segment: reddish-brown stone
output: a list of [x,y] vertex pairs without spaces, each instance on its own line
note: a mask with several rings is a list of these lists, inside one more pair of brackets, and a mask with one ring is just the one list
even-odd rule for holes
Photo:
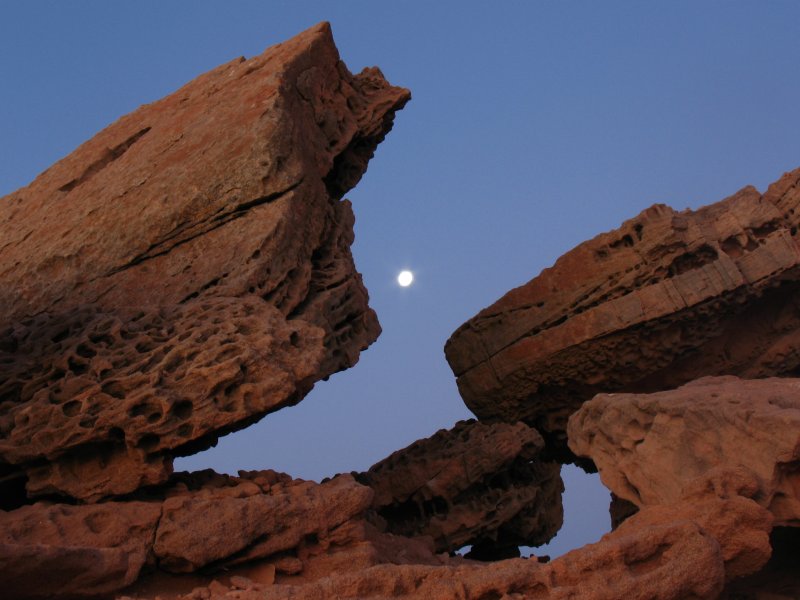
[[527,284],[511,291],[459,328],[448,341],[445,351],[466,404],[480,419],[523,420],[543,432],[563,432],[569,415],[598,392],[653,391],[672,388],[702,376],[728,374],[750,377],[791,374],[800,367],[800,252],[797,241],[800,212],[800,169],[784,175],[762,195],[750,186],[724,200],[698,210],[678,212],[664,205],[652,206],[617,229],[579,245]]
[[482,600],[507,597],[558,599],[614,600],[620,598],[674,600],[718,598],[726,581],[759,569],[770,557],[769,532],[772,521],[770,513],[746,496],[753,491],[752,475],[737,470],[717,472],[690,482],[679,502],[669,505],[649,506],[627,519],[620,527],[597,542],[573,551],[547,564],[542,564],[534,559],[512,559],[488,564],[441,556],[438,565],[432,560],[421,565],[424,552],[405,564],[394,561],[364,568],[363,563],[342,563],[325,577],[307,579],[286,577],[261,583],[257,577],[220,577],[185,594],[180,598],[200,600],[235,597],[244,600],[355,598],[428,598],[432,600]]
[[677,389],[650,394],[601,394],[585,404],[569,421],[568,434],[570,447],[577,455],[589,457],[598,467],[602,481],[616,495],[640,506],[674,503],[681,497],[688,482],[719,469],[743,469],[753,474],[753,489],[747,494],[773,514],[777,525],[797,525],[800,521],[800,380],[772,378],[763,380],[744,380],[734,377],[710,377],[698,380]]
[[260,584],[254,581],[217,582],[196,589],[182,597],[188,600],[221,600],[233,592],[238,600],[293,600],[360,599],[423,598],[431,600],[485,600],[498,598],[609,600],[624,598],[634,600],[658,600],[717,599],[724,582],[724,567],[718,543],[691,520],[677,519],[673,522],[658,523],[624,532],[612,532],[596,543],[571,552],[547,564],[542,564],[534,559],[512,559],[487,564],[470,562],[439,565],[379,565],[364,569],[346,570],[310,583]]
[[165,98],[121,118],[39,176],[32,184],[0,200],[0,271],[4,276],[0,301],[0,477],[26,476],[29,495],[62,494],[91,501],[167,480],[173,457],[213,445],[219,435],[248,425],[268,413],[301,400],[316,381],[355,363],[360,353],[381,331],[351,257],[353,214],[349,203],[340,199],[361,177],[376,147],[390,129],[394,114],[410,98],[407,90],[390,86],[375,67],[352,76],[340,60],[327,24],[321,24],[251,60],[238,59],[208,72]]
[[490,425],[474,421],[461,421],[451,430],[442,430],[390,455],[356,478],[375,491],[373,506],[385,522],[388,531],[405,536],[427,535],[433,538],[436,552],[453,552],[468,544],[473,546],[472,556],[484,558],[518,556],[518,546],[539,546],[550,540],[560,528],[563,520],[561,465],[538,459],[545,443],[537,432],[523,423]]
[[[143,499],[75,505],[40,502],[0,514],[0,589],[16,589],[15,598],[59,597],[59,586],[66,586],[61,596],[89,596],[121,589],[135,582],[144,568],[185,574],[207,567],[228,568],[257,559],[273,566],[278,573],[297,575],[308,571],[327,574],[346,557],[349,562],[365,567],[389,560],[390,552],[380,551],[380,547],[396,545],[422,561],[438,563],[427,545],[377,533],[364,519],[374,493],[348,475],[335,478],[321,485],[269,471],[243,473],[239,478],[206,472],[175,475],[168,486],[139,494]],[[61,561],[63,565],[50,576],[48,564]]]

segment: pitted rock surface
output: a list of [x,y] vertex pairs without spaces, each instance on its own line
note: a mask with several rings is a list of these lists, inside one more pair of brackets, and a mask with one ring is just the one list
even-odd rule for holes
[[467,406],[481,419],[510,421],[523,420],[544,433],[563,434],[569,415],[598,392],[646,392],[672,388],[702,376],[732,374],[750,378],[793,374],[800,366],[800,251],[796,242],[800,218],[800,169],[784,175],[762,195],[751,186],[724,200],[695,211],[679,211],[657,204],[614,230],[577,246],[527,284],[511,291],[459,328],[446,344],[446,353]]
[[523,423],[489,425],[474,421],[461,421],[451,430],[443,430],[394,453],[364,473],[356,475],[357,479],[375,491],[373,506],[385,521],[389,532],[406,536],[432,536],[437,552],[453,552],[468,544],[473,546],[472,556],[484,558],[508,557],[509,553],[518,555],[518,545],[539,546],[550,540],[560,528],[563,520],[561,497],[563,489],[559,464],[541,461],[537,458],[544,446],[541,435]]
[[350,253],[354,218],[349,202],[340,199],[360,179],[376,147],[391,128],[393,117],[409,98],[408,90],[390,86],[375,67],[352,76],[340,60],[327,24],[321,24],[251,60],[238,59],[206,73],[160,101],[142,107],[117,121],[40,175],[32,184],[0,199],[0,268],[4,284],[0,294],[0,474],[3,480],[28,478],[28,495],[65,494],[88,502],[166,480],[173,457],[213,445],[219,435],[245,426],[273,411],[300,401],[316,381],[351,365],[381,331]]
[[800,526],[800,379],[745,380],[734,377],[710,377],[698,380],[677,389],[650,394],[601,394],[585,404],[569,421],[568,434],[570,446],[577,455],[589,457],[597,465],[602,481],[614,494],[639,506],[675,503],[689,481],[721,469],[743,469],[754,475],[749,496],[772,513],[776,525]]

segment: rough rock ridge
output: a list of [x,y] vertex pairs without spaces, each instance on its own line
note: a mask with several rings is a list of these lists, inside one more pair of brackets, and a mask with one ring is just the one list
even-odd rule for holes
[[4,283],[0,296],[0,476],[6,490],[27,480],[28,495],[57,494],[90,501],[167,481],[173,457],[213,445],[219,435],[246,426],[270,412],[300,401],[316,381],[353,364],[381,330],[351,256],[353,213],[343,194],[359,181],[376,147],[391,127],[394,114],[410,98],[407,90],[390,86],[375,67],[352,76],[340,60],[327,24],[318,25],[250,60],[238,59],[208,72],[168,96],[123,117],[40,175],[32,184],[0,199],[0,271]]
[[528,283],[511,291],[463,325],[448,340],[445,351],[466,404],[481,419],[527,422],[541,431],[563,434],[569,415],[598,392],[647,392],[669,389],[703,376],[731,374],[749,378],[793,374],[800,368],[800,313],[798,282],[800,251],[796,242],[800,217],[800,168],[774,182],[763,195],[750,186],[726,199],[695,211],[678,212],[664,205],[655,205],[613,231],[579,245]]
[[727,571],[733,573],[742,564],[757,568],[769,557],[769,543],[766,533],[771,523],[768,512],[751,500],[739,495],[736,488],[711,492],[704,481],[696,481],[696,487],[704,491],[693,497],[691,507],[681,504],[646,508],[630,518],[617,529],[597,542],[573,551],[545,565],[533,559],[510,559],[487,564],[441,557],[441,564],[383,564],[365,568],[345,566],[328,576],[309,581],[285,580],[263,584],[246,577],[224,577],[179,596],[187,600],[213,600],[227,598],[246,600],[345,598],[424,598],[434,600],[484,600],[504,598],[615,600],[620,598],[674,600],[718,598],[723,589]]

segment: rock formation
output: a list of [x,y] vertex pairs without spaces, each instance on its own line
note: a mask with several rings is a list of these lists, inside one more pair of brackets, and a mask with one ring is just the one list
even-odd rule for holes
[[470,556],[478,559],[519,556],[518,546],[539,546],[549,541],[561,527],[563,519],[561,496],[563,489],[559,464],[536,460],[544,445],[541,435],[523,423],[490,425],[473,421],[458,423],[452,430],[443,430],[394,453],[356,478],[375,491],[373,506],[385,522],[389,532],[405,536],[427,535],[433,538],[436,552],[453,552],[467,545],[473,546]]
[[680,506],[648,508],[633,516],[616,531],[606,535],[598,542],[573,551],[547,564],[531,559],[512,559],[486,564],[443,558],[440,565],[386,564],[365,568],[345,568],[330,576],[308,582],[285,580],[264,584],[239,576],[221,578],[180,596],[188,600],[213,600],[232,597],[241,600],[294,600],[338,598],[424,598],[434,600],[486,600],[492,598],[615,600],[619,598],[673,600],[718,598],[725,582],[728,548],[735,548],[718,540],[706,528],[709,515],[725,515],[726,523],[735,523],[742,538],[764,540],[764,511],[755,503],[728,502],[708,494],[694,513],[688,513]]
[[460,327],[447,342],[445,351],[466,404],[481,419],[512,421],[522,420],[543,432],[563,434],[569,415],[598,392],[647,392],[669,389],[702,376],[728,374],[749,378],[792,374],[800,368],[800,299],[798,279],[800,255],[796,241],[800,219],[800,169],[784,175],[763,194],[748,186],[727,199],[695,211],[678,212],[664,205],[655,205],[616,229],[577,246],[528,283],[511,291]]
[[590,457],[599,470],[602,481],[616,495],[640,507],[677,502],[689,481],[722,468],[740,468],[752,474],[753,482],[749,495],[771,512],[777,525],[800,525],[800,379],[784,379],[744,380],[730,376],[703,378],[674,390],[650,394],[601,394],[585,404],[569,421],[568,434],[570,446],[577,455]]
[[[0,304],[0,593],[15,600],[125,597],[197,600],[232,598],[242,600],[355,598],[659,600],[710,599],[751,590],[769,574],[785,589],[800,589],[784,579],[800,518],[800,379],[748,379],[800,374],[800,169],[784,176],[763,195],[750,188],[702,210],[677,212],[660,205],[567,253],[553,267],[483,311],[454,334],[445,349],[466,402],[483,421],[463,422],[400,450],[363,473],[336,476],[318,484],[271,471],[172,474],[172,458],[206,448],[222,436],[302,399],[315,382],[352,365],[380,331],[350,253],[354,214],[343,196],[358,180],[410,93],[387,83],[375,67],[353,77],[340,61],[327,24],[321,24],[253,59],[232,61],[114,123],[22,189],[0,200],[0,271],[4,276]],[[557,558],[496,560],[549,540],[562,522],[560,465],[551,461],[563,449],[565,430],[574,454],[590,458],[614,495],[615,530],[596,542]],[[473,545],[466,558],[455,551]]]
[[[326,575],[344,565],[363,568],[405,556],[419,564],[440,564],[428,544],[380,533],[364,519],[374,493],[345,474],[319,485],[270,471],[243,472],[241,477],[223,476],[208,472],[175,475],[166,486],[138,494],[141,498],[80,505],[40,502],[0,514],[0,583],[11,598],[42,598],[54,596],[88,597],[111,593],[135,582],[144,569],[187,574],[204,568],[217,571],[257,560],[262,571],[266,566],[279,575]],[[31,587],[38,574],[48,573],[43,585]]]
[[29,496],[58,494],[91,501],[167,481],[173,458],[214,445],[218,436],[248,425],[272,411],[299,402],[316,381],[353,364],[381,330],[351,256],[353,213],[343,194],[359,181],[376,147],[390,129],[394,114],[410,98],[407,90],[390,86],[375,67],[353,77],[340,60],[327,24],[321,24],[249,61],[240,58],[206,73],[160,101],[142,107],[111,125],[21,189],[0,200],[0,267],[4,284],[0,297],[0,478],[8,496],[26,480]]

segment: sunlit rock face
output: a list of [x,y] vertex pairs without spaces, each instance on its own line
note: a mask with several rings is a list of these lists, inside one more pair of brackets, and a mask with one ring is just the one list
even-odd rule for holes
[[0,200],[0,272],[4,273],[0,301],[0,472],[3,482],[27,480],[27,495],[65,495],[88,502],[166,481],[174,457],[211,446],[219,435],[246,426],[274,410],[299,402],[318,380],[356,363],[360,352],[376,339],[381,329],[351,257],[354,214],[342,195],[357,183],[410,92],[389,85],[375,67],[353,76],[340,60],[328,26],[323,23],[251,60],[237,59],[204,74],[172,94],[119,119],[23,188]]
[[563,436],[568,416],[598,392],[646,392],[673,388],[702,376],[731,374],[747,378],[795,374],[800,366],[800,251],[797,244],[800,200],[800,169],[786,174],[761,194],[750,186],[724,200],[695,211],[678,211],[656,204],[616,229],[577,246],[531,281],[511,291],[459,328],[447,343],[445,351],[467,406],[481,419],[528,422],[542,432]]
[[576,454],[590,458],[598,468],[603,482],[615,495],[640,506],[674,503],[679,499],[688,482],[698,477],[709,475],[720,469],[738,468],[753,474],[753,488],[748,495],[772,513],[776,525],[800,526],[800,379],[786,378],[747,380],[729,376],[703,378],[676,389],[650,394],[601,394],[585,404],[569,421],[568,432],[570,446]]

